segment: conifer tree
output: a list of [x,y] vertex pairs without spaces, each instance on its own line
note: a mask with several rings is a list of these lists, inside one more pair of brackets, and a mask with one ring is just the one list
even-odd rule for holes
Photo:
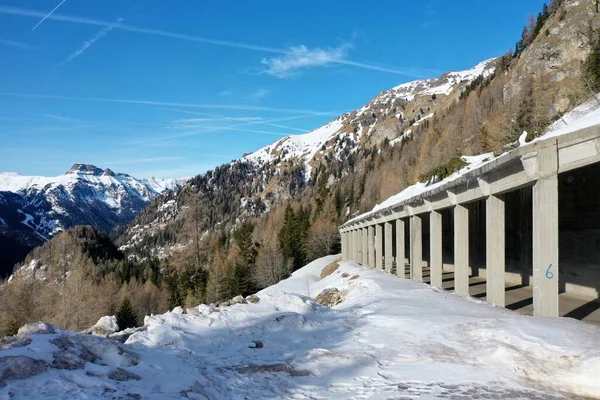
[[596,92],[600,91],[600,38],[596,38],[596,39],[593,45],[592,50],[584,62],[582,67],[583,69],[583,78],[586,84],[591,91]]
[[236,244],[238,246],[246,264],[248,266],[255,264],[258,251],[258,245],[253,240],[254,223],[248,221],[244,221],[236,231],[234,232],[233,237]]
[[119,329],[122,330],[129,328],[135,328],[138,324],[137,317],[129,298],[125,297],[121,304],[116,316]]

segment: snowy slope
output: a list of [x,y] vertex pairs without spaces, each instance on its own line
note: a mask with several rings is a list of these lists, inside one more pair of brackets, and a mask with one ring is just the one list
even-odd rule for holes
[[[331,256],[313,262],[278,284],[258,293],[258,304],[240,304],[218,308],[202,305],[184,313],[180,310],[146,318],[144,327],[128,337],[125,347],[112,340],[64,331],[42,334],[30,334],[45,327],[27,327],[19,336],[0,341],[0,398],[28,399],[55,398],[75,399],[126,398],[163,399],[187,398],[202,399],[478,399],[573,399],[572,394],[600,399],[600,329],[571,319],[548,319],[525,316],[469,298],[464,298],[409,280],[403,280],[382,271],[369,270],[351,262],[344,262],[329,276],[319,280],[320,271],[337,257]],[[346,294],[343,302],[330,309],[315,303],[313,298],[325,288],[337,288]]]
[[[381,93],[364,106],[354,111],[343,115],[323,126],[313,131],[304,134],[287,136],[244,157],[243,160],[265,163],[271,162],[281,156],[282,161],[292,158],[300,158],[307,164],[334,138],[338,135],[347,135],[352,132],[343,129],[351,126],[358,127],[366,127],[393,115],[399,104],[405,104],[419,96],[444,95],[449,95],[461,84],[466,85],[481,75],[485,78],[489,76],[494,72],[496,59],[489,59],[478,64],[473,68],[463,71],[451,71],[444,74],[439,77],[408,82]],[[358,131],[356,141],[360,140],[360,128]],[[375,119],[371,119],[372,115],[376,115]],[[428,117],[433,117],[431,113]]]
[[393,88],[388,92],[395,97],[402,97],[409,101],[418,95],[441,95],[439,94],[449,95],[456,84],[463,82],[470,82],[482,74],[485,79],[494,72],[494,64],[496,59],[489,59],[478,64],[469,70],[461,71],[451,71],[444,74],[438,78],[434,78],[423,80],[418,80],[406,83]]
[[279,157],[284,161],[296,158],[302,161],[306,167],[306,176],[310,176],[310,168],[309,164],[317,152],[321,150],[335,134],[339,132],[342,127],[342,119],[341,117],[313,131],[304,134],[288,136],[260,149],[255,152],[243,157],[242,160],[253,162],[260,164],[264,163],[268,163]]

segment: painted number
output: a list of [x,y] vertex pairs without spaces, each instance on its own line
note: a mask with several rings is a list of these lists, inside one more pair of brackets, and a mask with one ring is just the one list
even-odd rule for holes
[[545,276],[546,274],[547,279],[552,279],[554,276],[553,272],[551,271],[552,265],[551,263],[546,271]]

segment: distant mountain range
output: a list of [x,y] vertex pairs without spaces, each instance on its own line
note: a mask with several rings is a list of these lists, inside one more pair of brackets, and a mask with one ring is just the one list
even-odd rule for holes
[[10,273],[15,262],[21,261],[30,250],[48,240],[55,234],[76,225],[91,225],[109,234],[129,222],[156,197],[169,190],[178,188],[185,183],[186,179],[138,179],[126,174],[113,172],[109,169],[101,169],[91,164],[76,164],[64,174],[56,177],[26,176],[15,173],[0,173],[0,248],[2,252],[0,259],[0,277],[6,276]]

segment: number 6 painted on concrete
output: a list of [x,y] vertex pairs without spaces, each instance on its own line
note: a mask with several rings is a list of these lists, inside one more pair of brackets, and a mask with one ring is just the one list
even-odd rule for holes
[[551,270],[552,265],[551,263],[546,271],[545,276],[546,274],[547,279],[552,279],[554,276],[553,272]]

